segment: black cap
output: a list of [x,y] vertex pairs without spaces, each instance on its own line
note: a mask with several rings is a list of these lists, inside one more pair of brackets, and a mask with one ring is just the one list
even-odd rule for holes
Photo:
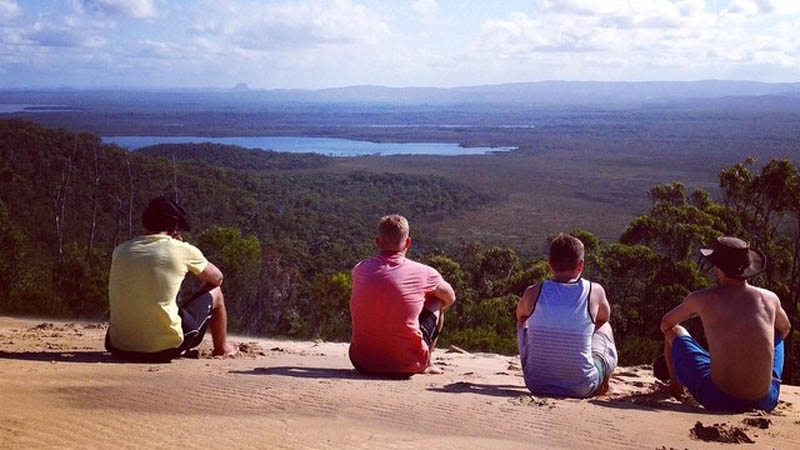
[[150,231],[158,232],[165,231],[170,232],[179,230],[184,231],[189,231],[192,229],[186,219],[186,211],[176,202],[164,197],[158,197],[150,201],[142,214],[142,224],[144,228]]

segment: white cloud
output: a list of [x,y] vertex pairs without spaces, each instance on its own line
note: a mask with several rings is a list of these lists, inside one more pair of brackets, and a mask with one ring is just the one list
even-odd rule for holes
[[435,19],[438,14],[439,10],[439,6],[437,0],[415,0],[412,5],[412,9],[419,14],[422,20],[426,22],[431,22]]
[[738,14],[747,16],[766,15],[776,15],[797,14],[800,10],[800,3],[796,0],[733,0],[728,7],[722,12],[729,14]]
[[389,27],[383,20],[363,6],[347,0],[307,0],[309,1],[269,4],[260,4],[236,2],[228,2],[215,7],[214,14],[207,14],[215,19],[196,23],[189,31],[210,40],[224,42],[240,49],[272,51],[277,50],[294,50],[325,45],[374,44],[388,34]]
[[154,0],[80,0],[76,2],[73,1],[73,5],[77,7],[78,11],[82,12],[86,10],[103,14],[110,16],[117,16],[136,19],[152,19],[158,16]]
[[600,1],[590,0],[540,0],[537,6],[540,11],[567,14],[591,16],[610,14],[618,11],[626,7],[625,3],[617,0]]
[[223,85],[244,81],[255,87],[322,87],[360,83],[399,85],[458,85],[544,79],[651,79],[754,78],[766,81],[796,80],[800,69],[800,0],[533,0],[519,0],[519,13],[507,5],[463,11],[463,3],[431,0],[410,0],[401,6],[390,0],[201,0],[174,2],[159,0],[68,0],[26,3],[19,0],[0,0],[0,66],[9,73],[26,74],[14,79],[0,77],[0,82],[18,84],[30,77],[50,78],[105,80],[109,83]]
[[697,16],[705,11],[705,0],[683,0],[676,2],[676,6],[681,15],[685,17]]
[[8,21],[15,18],[19,16],[22,10],[18,3],[14,0],[0,0],[0,22]]
[[46,47],[82,47],[97,48],[105,45],[106,41],[103,37],[77,29],[48,22],[36,22],[32,27],[26,30],[19,37],[18,44]]
[[[734,0],[718,13],[711,12],[701,0],[643,0],[636,2],[619,1],[595,2],[580,0],[540,0],[533,16],[520,13],[512,14],[505,18],[486,19],[482,24],[480,45],[473,52],[507,67],[515,64],[561,74],[559,65],[572,68],[571,78],[597,78],[602,71],[616,69],[620,78],[635,76],[629,68],[661,78],[677,71],[694,72],[698,74],[695,78],[724,77],[744,68],[757,73],[756,68],[780,68],[783,74],[794,68],[800,71],[800,45],[797,40],[799,19],[793,23],[776,13],[790,10],[791,4],[777,0]],[[758,19],[759,15],[769,15],[769,22]]]

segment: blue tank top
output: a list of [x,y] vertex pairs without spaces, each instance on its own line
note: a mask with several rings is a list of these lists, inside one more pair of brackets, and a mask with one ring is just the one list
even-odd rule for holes
[[597,387],[599,375],[593,361],[591,346],[592,336],[595,330],[595,324],[589,312],[589,297],[591,290],[591,281],[580,279],[575,282],[564,283],[548,280],[542,283],[539,296],[533,312],[526,322],[527,331],[524,335],[526,351],[522,361],[525,382],[529,389],[535,393],[575,397],[588,397]]

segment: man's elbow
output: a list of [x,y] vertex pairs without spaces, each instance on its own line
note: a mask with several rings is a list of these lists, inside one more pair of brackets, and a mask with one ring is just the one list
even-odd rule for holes
[[451,290],[451,291],[447,292],[444,299],[442,299],[443,307],[448,307],[452,305],[456,301],[456,297],[455,292]]
[[214,266],[213,270],[208,271],[203,278],[203,281],[214,286],[221,286],[224,280],[224,276],[222,272]]

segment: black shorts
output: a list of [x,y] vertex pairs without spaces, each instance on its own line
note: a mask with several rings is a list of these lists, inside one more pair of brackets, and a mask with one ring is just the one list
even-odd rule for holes
[[151,353],[126,351],[117,349],[110,343],[110,336],[108,331],[105,338],[105,349],[120,359],[144,362],[165,362],[178,357],[186,351],[200,345],[210,322],[213,303],[213,298],[209,291],[201,291],[179,306],[179,315],[181,319],[183,335],[183,342],[180,347]]
[[209,324],[212,314],[213,298],[210,292],[204,291],[197,294],[179,306],[179,314],[181,318],[183,335],[184,339],[181,348],[185,351],[199,346],[203,339]]
[[427,309],[423,309],[418,318],[421,332],[422,332],[423,339],[429,347],[430,347],[439,335],[438,320],[437,315]]

